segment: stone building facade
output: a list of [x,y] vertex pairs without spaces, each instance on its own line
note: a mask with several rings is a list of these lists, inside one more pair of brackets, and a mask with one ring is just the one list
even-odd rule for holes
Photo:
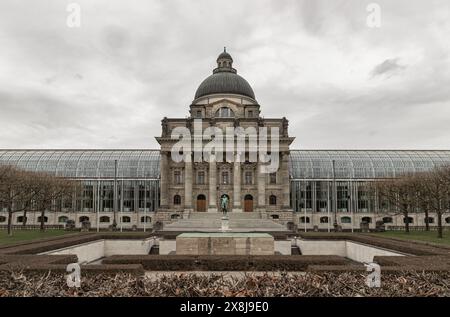
[[[199,87],[189,110],[189,116],[185,118],[163,118],[162,123],[162,134],[156,138],[161,146],[160,180],[161,202],[158,212],[162,218],[165,213],[172,215],[175,211],[182,212],[185,218],[192,212],[219,212],[218,204],[223,194],[229,197],[230,212],[259,212],[264,218],[267,212],[286,212],[293,214],[290,207],[289,146],[295,138],[288,136],[288,120],[284,118],[262,118],[261,110],[251,87],[245,79],[238,75],[233,66],[233,58],[224,51],[217,59],[217,68],[213,70],[213,74],[204,80]],[[218,152],[213,151],[214,157],[202,156],[200,160],[195,158],[194,151],[182,154],[184,158],[180,163],[172,158],[172,151],[179,138],[171,137],[176,128],[185,128],[190,131],[190,146],[194,150],[194,142],[198,141],[203,150],[214,138],[206,132],[217,127],[225,137],[227,129],[241,128],[241,131],[256,131],[256,135],[250,134],[244,135],[245,147],[239,154],[237,147],[239,135],[235,134],[224,138],[223,145],[222,160]],[[269,162],[263,162],[260,146],[259,134],[262,128],[267,128],[267,156],[279,155],[277,169],[269,173],[263,171],[263,166],[268,166]],[[276,154],[270,151],[274,136],[277,137],[278,148]],[[226,142],[233,142],[233,153],[226,153]],[[272,129],[278,130],[278,136],[271,134]],[[258,143],[250,142],[252,137],[256,138]]]

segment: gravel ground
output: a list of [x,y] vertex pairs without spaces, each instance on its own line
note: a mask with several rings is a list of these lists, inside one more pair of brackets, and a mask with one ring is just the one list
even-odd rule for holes
[[412,272],[382,276],[382,283],[381,288],[370,288],[365,285],[366,275],[357,273],[312,273],[296,274],[279,272],[274,274],[259,272],[252,274],[244,274],[238,271],[231,274],[201,274],[197,272],[182,273],[158,272],[163,274],[158,276],[152,273],[142,277],[138,277],[126,274],[82,276],[81,288],[69,288],[66,284],[66,277],[62,274],[37,274],[31,275],[20,272],[13,272],[1,271],[0,276],[0,296],[12,297],[35,296],[137,296],[226,297],[247,297],[286,296],[293,297],[306,296],[322,297],[347,296],[357,297],[366,296],[406,297],[413,296],[450,296],[450,272],[430,273],[416,273]]

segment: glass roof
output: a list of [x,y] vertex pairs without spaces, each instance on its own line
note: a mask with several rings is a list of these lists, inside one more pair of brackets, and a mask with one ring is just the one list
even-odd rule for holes
[[[386,151],[372,150],[291,150],[289,165],[290,176],[294,179],[333,179],[333,159],[335,163],[335,178],[340,179],[346,179],[350,178],[361,179],[386,178],[395,177],[405,172],[424,171],[439,165],[450,164],[450,151],[420,151],[392,150]],[[140,178],[155,179],[160,177],[159,163],[160,155],[158,150],[0,150],[0,164],[11,164],[27,170],[49,172],[56,176],[75,178],[106,178],[110,179],[114,177],[114,161],[118,160],[118,178]]]
[[10,164],[26,170],[47,172],[59,177],[78,178],[114,178],[115,160],[118,162],[118,178],[143,178],[152,179],[159,178],[159,164],[160,156],[159,151],[155,150],[0,150],[0,164]]
[[295,179],[333,179],[333,159],[335,162],[335,177],[339,179],[348,179],[350,178],[359,179],[388,178],[395,177],[407,172],[416,172],[429,170],[436,166],[446,164],[450,164],[450,151],[422,151],[400,150],[296,150],[291,150],[289,165],[290,173],[291,177]]

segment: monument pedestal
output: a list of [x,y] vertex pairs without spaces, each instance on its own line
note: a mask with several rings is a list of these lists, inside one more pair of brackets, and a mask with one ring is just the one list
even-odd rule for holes
[[221,231],[223,232],[230,231],[229,226],[229,218],[227,216],[223,216],[221,219]]
[[219,232],[215,233],[185,233],[181,234],[176,237],[176,254],[179,255],[274,255],[274,237],[265,233],[242,233]]

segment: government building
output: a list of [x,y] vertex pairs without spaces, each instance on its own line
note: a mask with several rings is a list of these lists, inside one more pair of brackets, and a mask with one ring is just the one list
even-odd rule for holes
[[[223,214],[219,205],[221,197],[227,196],[229,204],[228,210],[231,228],[242,231],[279,231],[297,228],[307,230],[332,230],[336,224],[343,230],[358,230],[362,223],[368,223],[370,228],[375,228],[376,223],[382,221],[386,226],[401,227],[408,221],[412,227],[425,225],[425,214],[419,209],[407,219],[394,207],[369,196],[364,189],[366,183],[396,177],[407,172],[425,171],[444,164],[450,164],[450,150],[435,151],[393,150],[298,150],[289,148],[296,137],[289,135],[289,124],[287,118],[265,118],[251,86],[234,68],[232,57],[225,50],[217,59],[217,65],[212,74],[201,83],[189,108],[189,115],[183,118],[163,118],[161,122],[161,134],[155,137],[161,149],[148,150],[0,150],[0,164],[13,165],[26,170],[46,172],[58,177],[65,177],[82,182],[84,190],[80,196],[68,201],[54,201],[54,210],[46,213],[45,221],[47,225],[63,225],[69,220],[75,221],[77,227],[88,221],[92,228],[108,229],[116,218],[117,226],[124,230],[148,230],[152,229],[175,231],[213,230]],[[246,139],[241,152],[220,155],[215,147],[213,156],[196,158],[195,152],[178,151],[184,160],[173,160],[172,151],[180,139],[172,137],[180,128],[190,132],[189,144],[200,143],[202,150],[218,136],[205,135],[205,131],[225,131],[229,129],[255,131],[254,137],[259,138],[264,127],[269,131],[279,131],[275,138],[273,134],[267,134],[267,155],[278,162],[276,170],[262,172],[269,163],[263,159],[260,149],[251,144],[251,132]],[[37,225],[40,221],[40,211],[27,211],[27,225]],[[22,225],[23,213],[14,213],[13,225]],[[0,209],[0,225],[6,225],[7,212]],[[438,219],[430,213],[428,221],[432,227]],[[450,226],[450,217],[444,217],[444,226]],[[235,135],[231,139],[234,145],[239,136]],[[270,150],[276,142],[277,151]]]

